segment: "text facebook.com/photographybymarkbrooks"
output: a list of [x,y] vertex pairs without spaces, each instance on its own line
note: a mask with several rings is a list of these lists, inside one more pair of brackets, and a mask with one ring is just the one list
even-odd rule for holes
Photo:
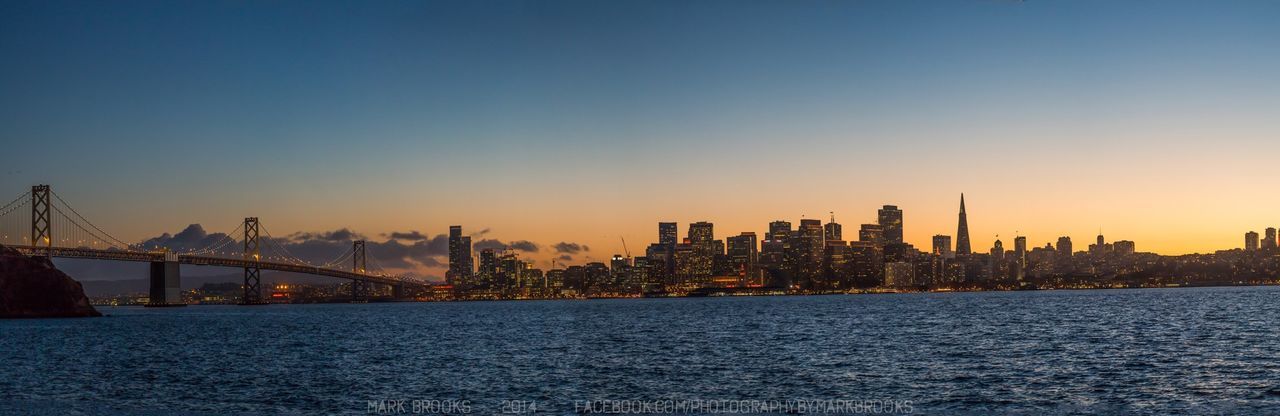
[[377,399],[365,401],[367,414],[524,414],[572,412],[578,414],[909,414],[914,412],[914,402],[910,400],[887,399],[769,400],[725,399],[655,400],[633,399],[606,399],[574,400],[569,403],[552,404],[543,402],[524,400],[501,400],[495,403],[483,403],[470,400],[406,399]]

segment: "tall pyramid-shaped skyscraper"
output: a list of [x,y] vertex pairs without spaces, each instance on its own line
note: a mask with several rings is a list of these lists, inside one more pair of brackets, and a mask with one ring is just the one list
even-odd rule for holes
[[969,235],[963,192],[961,196],[957,235],[955,251],[957,255],[967,255],[972,254]]

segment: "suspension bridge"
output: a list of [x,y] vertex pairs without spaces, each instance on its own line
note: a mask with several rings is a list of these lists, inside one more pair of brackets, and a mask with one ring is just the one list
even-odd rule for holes
[[331,277],[350,280],[352,301],[366,301],[372,285],[385,285],[392,288],[393,297],[403,297],[407,290],[424,288],[427,284],[399,276],[390,275],[367,253],[365,240],[352,241],[351,246],[328,262],[313,264],[290,253],[281,240],[273,237],[257,217],[248,217],[235,229],[197,248],[144,247],[141,243],[131,244],[114,237],[83,216],[47,185],[37,185],[0,208],[0,242],[26,255],[54,258],[88,259],[150,263],[150,306],[180,305],[180,264],[243,269],[243,304],[262,304],[261,271],[265,270]]

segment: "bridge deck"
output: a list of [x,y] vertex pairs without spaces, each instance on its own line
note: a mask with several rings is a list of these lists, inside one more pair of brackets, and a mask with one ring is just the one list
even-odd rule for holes
[[[363,274],[350,271],[323,268],[297,264],[206,256],[179,254],[177,257],[180,264],[202,265],[237,268],[256,267],[262,270],[282,271],[364,281],[374,283],[394,285],[404,283],[411,283],[384,276]],[[49,250],[51,257],[141,262],[165,262],[165,252],[145,252],[80,248],[51,248],[16,245],[11,247],[26,255],[42,254]]]

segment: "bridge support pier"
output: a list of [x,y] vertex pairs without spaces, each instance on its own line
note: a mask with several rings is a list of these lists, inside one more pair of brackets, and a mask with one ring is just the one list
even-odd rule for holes
[[356,303],[368,302],[369,292],[369,282],[362,280],[353,280],[351,285],[352,295],[351,302]]
[[181,289],[180,268],[177,255],[173,253],[165,253],[164,261],[154,261],[150,263],[150,298],[147,307],[186,306],[181,300]]
[[405,292],[405,288],[403,283],[399,283],[392,286],[392,297],[395,299],[402,299],[406,296]]

